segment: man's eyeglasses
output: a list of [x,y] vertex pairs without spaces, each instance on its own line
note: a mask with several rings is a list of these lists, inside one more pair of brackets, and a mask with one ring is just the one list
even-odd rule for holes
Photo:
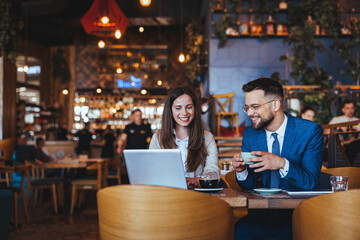
[[277,99],[272,99],[274,100],[271,100],[262,104],[254,104],[249,106],[245,105],[243,107],[243,111],[247,114],[250,109],[253,111],[257,110],[264,105],[272,102]]

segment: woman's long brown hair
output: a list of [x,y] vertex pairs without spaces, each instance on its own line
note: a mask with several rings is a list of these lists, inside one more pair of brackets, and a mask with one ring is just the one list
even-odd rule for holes
[[176,148],[175,137],[173,132],[175,128],[176,124],[175,120],[173,119],[172,108],[173,102],[180,96],[184,94],[190,96],[193,102],[195,112],[193,121],[188,125],[189,140],[188,147],[187,165],[189,173],[195,171],[199,165],[205,165],[205,161],[208,154],[205,144],[204,131],[202,126],[201,117],[201,112],[199,102],[194,91],[190,88],[186,87],[178,87],[173,89],[172,89],[168,95],[166,100],[162,117],[162,126],[160,132],[160,144],[162,148],[167,149],[172,149]]

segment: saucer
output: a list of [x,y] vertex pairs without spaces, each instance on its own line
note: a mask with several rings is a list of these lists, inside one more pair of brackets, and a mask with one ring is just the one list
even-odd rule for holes
[[195,191],[206,192],[214,192],[223,190],[223,188],[194,188]]
[[282,191],[282,189],[274,188],[257,188],[253,190],[256,192],[262,194],[274,194]]

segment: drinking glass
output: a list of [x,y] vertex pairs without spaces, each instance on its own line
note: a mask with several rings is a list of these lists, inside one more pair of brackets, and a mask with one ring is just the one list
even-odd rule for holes
[[348,190],[348,176],[330,176],[330,181],[332,188],[332,190],[333,192],[346,191]]

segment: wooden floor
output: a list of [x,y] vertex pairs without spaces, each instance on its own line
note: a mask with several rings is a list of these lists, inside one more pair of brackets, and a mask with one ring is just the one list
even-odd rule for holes
[[69,217],[69,211],[64,212],[57,215],[53,214],[53,207],[51,197],[47,196],[43,203],[35,208],[29,208],[30,222],[28,225],[25,221],[22,206],[19,210],[19,213],[21,228],[15,229],[11,224],[9,227],[9,233],[8,240],[55,240],[60,239],[67,240],[96,240],[100,239],[99,237],[98,216],[96,203],[95,192],[90,192],[86,196],[86,203],[82,208],[82,210],[78,210],[73,217]]

